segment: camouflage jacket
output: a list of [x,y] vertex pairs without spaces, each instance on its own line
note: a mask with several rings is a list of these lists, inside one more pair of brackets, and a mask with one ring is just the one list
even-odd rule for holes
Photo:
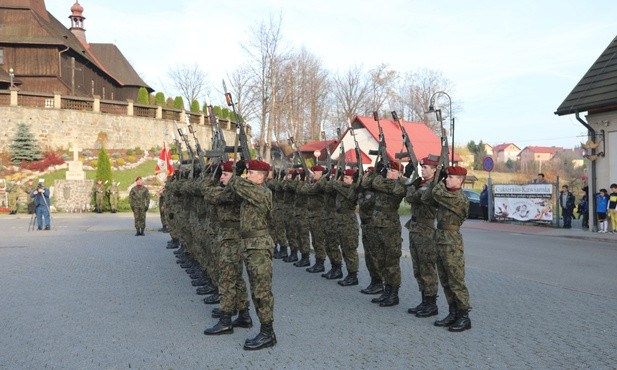
[[360,186],[358,188],[358,202],[360,219],[362,224],[365,225],[370,223],[375,204],[375,194],[373,189],[371,187],[372,177],[370,173],[363,176]]
[[322,215],[324,219],[329,219],[333,217],[336,211],[336,200],[337,192],[334,188],[334,184],[335,180],[328,180],[324,182],[323,201],[323,210]]
[[382,176],[373,174],[369,189],[373,189],[375,193],[375,202],[371,224],[372,226],[381,227],[400,227],[400,218],[398,211],[401,202],[405,195],[405,188],[399,180],[383,178]]
[[148,210],[149,206],[150,198],[148,189],[144,186],[139,187],[135,185],[131,190],[129,194],[129,202],[132,210]]
[[336,200],[336,213],[343,213],[354,212],[356,207],[357,201],[357,189],[358,187],[356,183],[353,183],[349,185],[345,184],[341,181],[335,180],[333,182],[333,186],[337,193]]
[[[444,230],[457,231],[459,230],[454,230],[462,225],[468,215],[468,199],[465,195],[462,190],[450,191],[446,188],[444,182],[440,182],[432,188],[431,194],[433,200],[438,206],[436,215],[437,221],[437,228]],[[428,198],[429,194],[425,193],[422,199]]]
[[231,189],[229,186],[224,187],[220,186],[211,186],[204,189],[204,197],[214,210],[213,213],[218,221],[219,225],[217,236],[220,240],[236,239],[240,239],[240,209],[242,201]]
[[300,193],[306,197],[306,207],[310,216],[313,217],[320,217],[323,210],[324,205],[323,201],[324,197],[324,190],[326,183],[325,179],[323,176],[320,180],[312,182],[305,182],[303,186],[300,189]]
[[408,229],[415,223],[420,223],[430,228],[434,228],[434,222],[437,210],[435,202],[432,201],[432,190],[434,186],[433,181],[428,181],[422,184],[417,190],[414,186],[410,186],[407,190],[405,199],[411,206],[412,216],[409,222],[405,225]]
[[242,200],[240,211],[240,233],[242,239],[249,239],[256,238],[256,240],[245,243],[247,249],[267,249],[272,248],[272,241],[269,234],[272,206],[272,192],[264,185],[257,185],[239,176],[233,176],[230,180],[227,186],[231,191],[239,196]]

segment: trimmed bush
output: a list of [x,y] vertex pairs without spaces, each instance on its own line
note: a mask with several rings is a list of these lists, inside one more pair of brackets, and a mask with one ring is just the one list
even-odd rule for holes
[[155,95],[155,105],[165,106],[166,102],[164,93],[162,92],[157,92]]
[[144,151],[139,147],[135,147],[134,152],[135,155],[139,155],[140,156],[144,154]]
[[122,158],[118,158],[116,161],[117,166],[122,166],[126,164],[126,161]]
[[138,104],[142,104],[146,105],[149,104],[149,95],[147,89],[144,87],[140,87],[137,94],[136,103]]
[[98,168],[98,160],[96,159],[94,159],[89,162],[89,165],[94,168]]
[[135,156],[131,155],[130,154],[127,158],[127,161],[130,163],[135,163],[137,162],[137,158]]
[[133,149],[127,149],[126,154],[129,156],[133,155]]

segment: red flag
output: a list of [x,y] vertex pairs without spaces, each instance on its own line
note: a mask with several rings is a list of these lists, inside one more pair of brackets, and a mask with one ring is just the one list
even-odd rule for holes
[[155,168],[155,173],[157,174],[161,172],[166,172],[167,176],[171,176],[174,171],[173,167],[171,163],[171,153],[167,148],[165,142],[162,151],[161,149],[160,155]]

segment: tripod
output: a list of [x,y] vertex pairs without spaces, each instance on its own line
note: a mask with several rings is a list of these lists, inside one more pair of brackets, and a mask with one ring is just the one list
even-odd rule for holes
[[29,223],[28,231],[29,233],[31,229],[34,230],[36,221],[36,216],[33,212]]

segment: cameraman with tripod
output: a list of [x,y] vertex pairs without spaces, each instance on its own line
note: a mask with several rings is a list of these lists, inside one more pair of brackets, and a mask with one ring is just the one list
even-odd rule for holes
[[49,207],[50,197],[50,193],[48,188],[44,186],[43,182],[44,180],[40,178],[37,188],[32,191],[30,195],[34,200],[35,212],[38,226],[38,230],[43,230],[43,218],[45,218],[45,230],[50,230],[50,211]]

